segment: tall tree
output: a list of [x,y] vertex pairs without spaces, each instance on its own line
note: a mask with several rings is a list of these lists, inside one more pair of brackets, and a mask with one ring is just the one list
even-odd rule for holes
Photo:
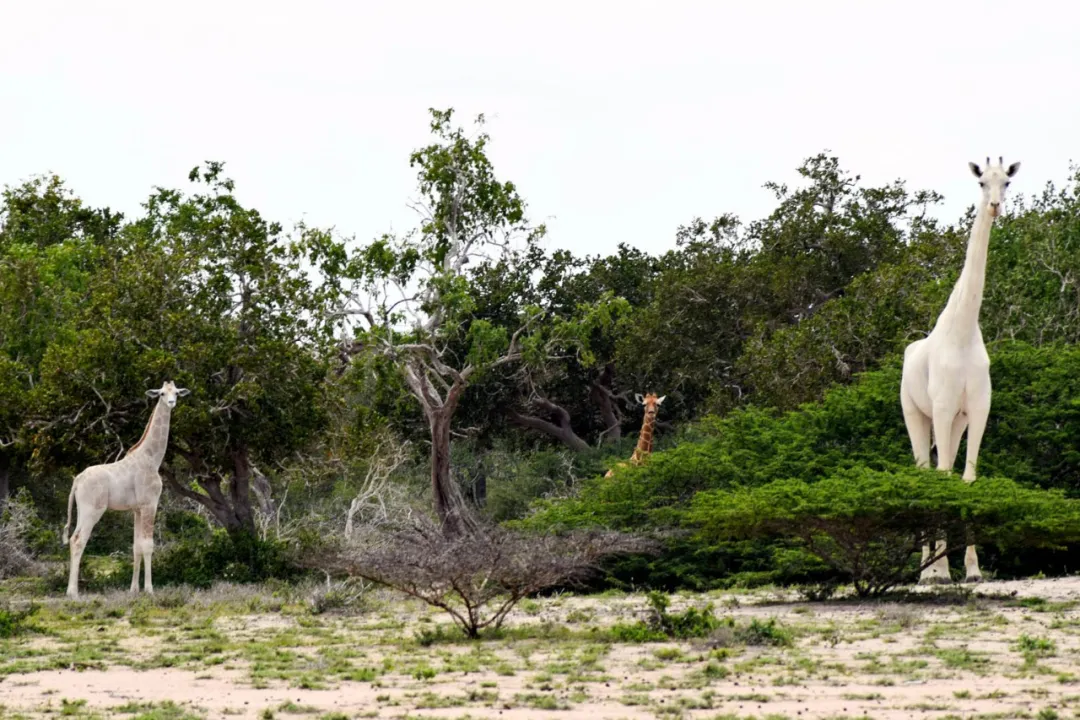
[[480,316],[472,278],[488,273],[516,275],[539,267],[541,253],[538,243],[546,228],[528,223],[525,203],[512,183],[498,180],[487,154],[489,136],[483,132],[483,115],[476,120],[478,132],[473,136],[453,124],[453,110],[431,110],[435,142],[414,152],[409,162],[418,172],[420,229],[402,236],[386,235],[362,249],[353,260],[354,294],[342,314],[359,320],[355,345],[394,364],[427,421],[431,444],[431,477],[434,508],[445,532],[454,537],[470,529],[451,475],[450,449],[454,418],[468,387],[484,375],[514,363],[538,363],[569,352],[581,352],[592,326],[605,320],[604,310],[595,306],[570,318],[553,317],[535,304],[518,307],[512,318],[499,322]]
[[172,491],[203,505],[220,524],[234,535],[254,532],[251,486],[257,466],[271,469],[307,443],[326,420],[319,396],[334,335],[329,309],[340,304],[335,278],[345,258],[342,247],[325,233],[302,227],[291,236],[237,199],[220,163],[209,163],[189,175],[202,191],[188,196],[173,190],[158,189],[147,202],[145,216],[125,227],[103,266],[94,275],[70,334],[55,340],[46,352],[40,384],[35,388],[34,449],[38,457],[74,470],[87,463],[119,458],[139,437],[148,413],[143,391],[170,378],[192,390],[191,401],[177,410],[163,474]]
[[[5,502],[14,481],[26,480],[26,466],[31,457],[27,419],[34,411],[32,392],[41,380],[42,363],[51,344],[71,333],[74,320],[89,292],[94,272],[101,267],[109,247],[117,234],[123,218],[110,210],[89,208],[71,193],[58,176],[41,176],[14,187],[5,188],[0,197],[0,506]],[[36,498],[42,499],[43,490],[37,484],[32,489]]]

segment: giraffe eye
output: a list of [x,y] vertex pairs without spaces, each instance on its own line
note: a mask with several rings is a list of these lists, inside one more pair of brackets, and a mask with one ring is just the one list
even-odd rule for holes
[[1004,185],[1007,189],[1011,183],[1011,181],[1006,181],[1004,184]]
[[979,182],[980,187],[984,188],[986,187],[986,183],[982,181]]

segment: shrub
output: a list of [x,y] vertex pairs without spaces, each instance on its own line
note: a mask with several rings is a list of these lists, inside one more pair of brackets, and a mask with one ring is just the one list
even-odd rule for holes
[[555,587],[577,582],[595,572],[600,561],[617,553],[649,551],[651,545],[643,540],[615,532],[580,532],[561,536],[518,533],[505,528],[477,523],[476,529],[457,537],[449,537],[427,519],[415,521],[412,526],[394,530],[371,542],[364,541],[335,551],[312,564],[387,585],[446,612],[468,637],[475,638],[486,628],[499,629],[514,606],[525,597]]
[[799,479],[780,480],[757,488],[701,493],[695,500],[692,517],[707,537],[777,537],[800,540],[808,551],[850,578],[860,596],[876,596],[901,583],[938,558],[933,553],[921,564],[912,560],[926,542],[943,534],[949,537],[952,549],[962,548],[969,536],[976,544],[985,543],[1008,547],[1054,547],[1080,538],[1080,501],[1068,500],[1059,492],[1024,488],[1003,478],[983,478],[969,485],[955,475],[911,468],[889,472],[860,467],[838,472],[828,479],[811,484]]
[[[863,373],[853,385],[833,387],[821,402],[783,413],[755,408],[739,409],[722,418],[706,418],[682,433],[684,440],[670,450],[655,452],[644,466],[624,469],[611,478],[594,477],[580,483],[576,497],[538,501],[520,526],[545,530],[591,527],[663,532],[665,546],[660,558],[627,557],[609,565],[606,582],[615,586],[707,589],[735,582],[819,583],[827,581],[828,573],[810,564],[783,566],[777,560],[792,545],[774,535],[737,543],[711,536],[707,541],[674,532],[692,529],[686,513],[698,492],[758,487],[783,478],[813,483],[857,467],[884,471],[911,468],[914,463],[898,402],[901,356],[886,358],[879,370]],[[1008,477],[1027,486],[1062,489],[1068,497],[1080,497],[1080,345],[1033,347],[1022,342],[1000,341],[991,345],[994,403],[979,458],[979,475]],[[1071,572],[1080,560],[1080,546],[1069,547],[1064,539],[1057,547],[989,546],[981,554],[983,568],[1004,576]],[[958,469],[966,450],[962,442],[957,463]]]
[[611,634],[616,641],[634,643],[661,641],[671,639],[709,638],[709,644],[718,647],[738,644],[786,646],[792,644],[792,637],[789,631],[777,625],[774,618],[764,623],[754,618],[749,625],[739,626],[732,617],[720,619],[715,616],[711,604],[701,608],[691,607],[675,615],[668,611],[670,600],[664,593],[649,592],[650,615],[647,620],[631,624],[617,624],[612,627]]
[[206,589],[216,581],[239,583],[261,582],[270,579],[289,579],[298,574],[290,562],[285,544],[269,539],[265,540],[245,533],[230,534],[222,530],[216,530],[208,537],[187,537],[155,554],[153,560],[153,572],[155,584],[184,584]]
[[704,638],[726,623],[714,616],[711,604],[703,608],[691,607],[681,613],[673,614],[668,611],[670,600],[664,593],[653,591],[647,597],[650,607],[650,614],[647,620],[629,624],[617,624],[612,627],[611,634],[615,641],[633,643],[650,642],[675,639]]
[[39,524],[33,504],[28,492],[23,488],[7,502],[0,506],[3,510],[0,514],[0,580],[21,575],[36,574],[41,571],[41,566],[34,557],[30,547],[32,538]]
[[703,609],[692,607],[679,614],[669,614],[670,599],[664,594],[654,591],[648,594],[648,600],[653,611],[649,623],[651,627],[668,637],[682,639],[706,636],[720,625],[720,621],[713,615],[711,604]]
[[27,608],[22,610],[14,610],[9,607],[4,607],[0,606],[0,639],[13,637],[20,634],[28,629],[27,620],[35,614],[41,608],[36,605],[31,605]]
[[366,588],[362,583],[342,582],[329,582],[325,585],[318,587],[312,592],[308,599],[308,605],[310,612],[314,615],[329,613],[347,613],[362,609]]

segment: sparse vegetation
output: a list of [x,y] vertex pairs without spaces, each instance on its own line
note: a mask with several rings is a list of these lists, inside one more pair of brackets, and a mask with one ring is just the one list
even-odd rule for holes
[[499,630],[508,615],[521,600],[541,591],[578,582],[597,571],[602,561],[617,554],[648,551],[651,543],[635,537],[613,532],[582,532],[561,536],[527,534],[471,521],[469,531],[448,536],[440,527],[418,518],[408,527],[388,532],[376,542],[372,536],[365,537],[364,544],[347,546],[325,560],[319,560],[320,565],[386,585],[446,612],[468,637],[475,638],[486,628]]

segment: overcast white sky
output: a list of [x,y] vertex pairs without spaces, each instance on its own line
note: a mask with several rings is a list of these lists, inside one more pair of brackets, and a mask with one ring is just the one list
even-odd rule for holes
[[964,164],[990,155],[1024,163],[1013,189],[1029,193],[1066,178],[1080,138],[1080,6],[1065,2],[963,0],[686,2],[469,0],[156,2],[11,0],[0,5],[0,184],[13,184],[39,173],[56,171],[89,203],[135,213],[154,185],[185,187],[187,170],[205,159],[224,160],[243,200],[287,225],[300,218],[365,240],[415,223],[405,205],[416,187],[407,154],[428,141],[428,107],[455,106],[462,120],[486,113],[497,172],[519,185],[534,220],[550,223],[550,244],[590,253],[611,252],[621,240],[655,253],[670,248],[678,224],[731,211],[751,220],[773,208],[766,180],[791,181],[801,160],[827,148],[872,184],[900,178],[947,195],[942,215],[953,220],[978,193]]

